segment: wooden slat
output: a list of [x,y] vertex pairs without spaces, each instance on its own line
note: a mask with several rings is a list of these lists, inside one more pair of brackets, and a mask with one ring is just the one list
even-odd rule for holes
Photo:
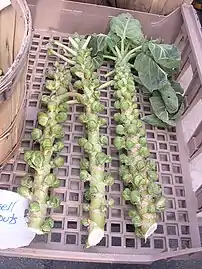
[[191,4],[193,0],[73,0],[76,2],[90,3],[93,4],[109,6],[125,9],[127,9],[145,12],[149,12],[149,13],[165,15],[169,14],[176,9],[182,5],[180,4],[186,3]]
[[0,63],[0,67],[4,70],[2,71],[6,72],[13,62],[14,58],[13,52],[14,50],[13,46],[14,44],[15,23],[15,13],[14,9],[10,6],[1,11],[0,14]]

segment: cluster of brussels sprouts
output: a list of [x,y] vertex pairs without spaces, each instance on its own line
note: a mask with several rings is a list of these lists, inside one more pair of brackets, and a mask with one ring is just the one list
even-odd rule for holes
[[[81,138],[79,141],[79,145],[83,147],[88,157],[83,159],[80,165],[81,169],[80,173],[80,177],[84,182],[89,181],[88,196],[89,204],[84,204],[83,209],[89,212],[89,218],[83,220],[83,224],[88,227],[89,235],[86,244],[87,247],[93,246],[98,244],[104,236],[104,228],[106,220],[107,206],[113,204],[112,200],[107,201],[105,197],[105,190],[106,186],[112,185],[114,181],[110,175],[105,173],[105,163],[111,162],[111,157],[107,156],[102,150],[102,146],[108,143],[107,137],[100,134],[100,127],[106,124],[106,121],[98,115],[104,108],[100,101],[100,93],[98,89],[100,85],[91,53],[91,49],[87,48],[91,37],[77,36],[69,39],[71,47],[67,47],[56,41],[53,42],[64,50],[61,58],[68,57],[67,61],[71,66],[70,70],[72,74],[76,79],[72,87],[82,94],[77,93],[77,98],[78,102],[84,105],[85,112],[81,114],[79,118],[86,128],[86,138]],[[52,53],[56,54],[52,49]]]
[[40,146],[40,150],[33,150],[25,152],[24,157],[29,166],[35,170],[34,176],[28,175],[21,180],[21,185],[18,189],[19,194],[30,200],[28,218],[28,226],[34,230],[38,234],[50,232],[50,231],[53,226],[53,220],[49,217],[47,217],[47,209],[57,207],[61,204],[59,198],[55,196],[49,195],[49,188],[58,188],[60,184],[59,180],[53,172],[53,169],[63,166],[65,160],[61,157],[57,157],[57,153],[59,152],[64,148],[64,144],[61,140],[64,136],[63,128],[61,124],[67,119],[68,101],[68,91],[69,83],[71,80],[71,75],[65,64],[61,65],[56,61],[54,68],[49,70],[47,74],[46,88],[52,93],[49,95],[43,95],[41,101],[46,107],[45,111],[40,111],[38,114],[38,121],[39,127],[32,130],[32,137]]
[[122,151],[120,158],[121,165],[120,170],[120,175],[123,180],[126,187],[123,192],[123,198],[134,206],[129,212],[129,214],[135,227],[135,232],[137,236],[144,237],[146,238],[152,234],[157,227],[157,212],[163,210],[164,210],[165,199],[161,194],[161,187],[156,182],[158,179],[155,162],[148,159],[150,152],[147,145],[146,132],[142,125],[142,121],[139,118],[139,113],[135,88],[134,81],[129,64],[124,64],[115,64],[114,87],[115,90],[114,95],[116,100],[114,107],[121,111],[113,116],[117,123],[116,130],[117,135],[114,140],[114,144],[117,149]]
[[[135,234],[146,239],[156,230],[158,213],[164,210],[165,202],[158,180],[155,162],[149,159],[150,152],[147,145],[146,133],[140,118],[133,75],[129,61],[131,54],[134,50],[128,51],[117,49],[113,57],[108,55],[115,63],[114,70],[107,75],[114,78],[101,86],[96,72],[97,66],[90,47],[91,36],[85,37],[76,35],[75,37],[69,37],[70,47],[55,41],[51,43],[62,49],[62,53],[57,52],[51,48],[48,49],[49,54],[58,56],[67,63],[60,65],[57,61],[53,70],[49,70],[47,75],[49,78],[46,82],[46,87],[52,94],[42,96],[42,102],[46,107],[46,111],[38,112],[38,120],[39,128],[35,128],[32,133],[32,138],[40,144],[40,150],[25,152],[25,160],[35,171],[35,176],[28,175],[22,179],[21,185],[18,189],[19,193],[30,200],[28,220],[28,225],[38,233],[49,232],[53,226],[53,220],[47,216],[47,209],[59,206],[60,202],[57,197],[49,195],[49,189],[59,187],[59,181],[53,173],[53,169],[63,165],[64,161],[61,157],[57,157],[56,153],[61,151],[65,145],[61,140],[64,135],[62,124],[67,118],[68,105],[78,103],[84,105],[84,112],[78,117],[86,128],[86,136],[79,140],[79,144],[84,150],[87,157],[80,162],[80,177],[82,181],[88,183],[88,188],[84,198],[88,203],[83,203],[83,210],[89,211],[89,217],[83,220],[83,224],[88,227],[89,234],[86,245],[88,247],[97,245],[104,236],[104,228],[106,221],[107,207],[113,205],[113,199],[107,200],[105,196],[106,187],[113,185],[114,179],[105,172],[105,164],[111,162],[111,157],[103,152],[102,147],[108,144],[108,138],[100,134],[100,127],[107,123],[99,114],[105,109],[100,100],[100,89],[110,85],[114,87],[114,96],[116,100],[114,107],[120,111],[113,116],[116,122],[116,137],[113,144],[120,152],[120,175],[124,182],[125,188],[123,192],[123,198],[131,204],[129,214],[135,227]],[[70,81],[74,81],[73,88]],[[76,97],[70,101],[69,97]]]

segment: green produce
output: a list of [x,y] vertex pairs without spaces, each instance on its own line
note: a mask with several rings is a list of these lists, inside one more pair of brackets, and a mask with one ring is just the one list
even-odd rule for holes
[[157,212],[163,210],[165,201],[161,193],[161,188],[156,182],[158,179],[155,163],[148,159],[150,153],[147,144],[146,133],[139,118],[139,112],[137,102],[136,91],[134,81],[134,77],[131,70],[132,66],[130,62],[135,58],[137,59],[143,49],[143,43],[146,47],[146,42],[141,29],[140,23],[129,14],[121,14],[116,17],[112,18],[110,22],[110,31],[107,36],[103,35],[95,36],[91,43],[95,55],[100,57],[105,53],[103,57],[114,61],[114,70],[105,76],[113,78],[100,87],[113,86],[115,90],[114,95],[116,99],[114,106],[119,112],[114,115],[114,118],[117,123],[116,130],[117,135],[114,141],[115,147],[121,151],[120,160],[121,164],[120,171],[120,175],[127,187],[123,192],[123,198],[131,203],[132,207],[129,214],[135,227],[135,234],[146,239],[154,232],[157,227]]
[[[80,121],[86,126],[86,138],[81,138],[79,142],[80,146],[83,147],[88,156],[88,158],[83,159],[80,165],[81,168],[80,175],[81,180],[89,182],[89,188],[85,195],[86,200],[90,200],[90,204],[84,204],[83,209],[89,211],[89,218],[83,221],[84,225],[88,226],[89,233],[86,245],[88,247],[95,246],[100,242],[104,235],[104,228],[106,221],[107,206],[113,203],[111,200],[107,201],[105,197],[105,190],[106,186],[112,185],[114,181],[112,177],[104,172],[105,164],[111,161],[111,157],[107,156],[102,150],[103,145],[107,144],[107,137],[101,135],[99,130],[101,126],[106,124],[105,120],[99,116],[99,113],[103,111],[104,107],[100,101],[100,92],[97,90],[100,85],[96,72],[97,58],[91,58],[91,50],[87,47],[90,41],[91,35],[86,38],[79,36],[73,38],[69,38],[71,48],[63,45],[56,41],[54,43],[64,49],[63,56],[68,58],[66,61],[72,66],[70,70],[77,79],[74,84],[74,88],[83,93],[77,96],[77,100],[84,105],[85,111],[84,113],[80,115]],[[69,53],[73,56],[69,58]],[[52,50],[51,52],[55,54]]]
[[49,233],[53,225],[53,220],[47,216],[47,208],[55,208],[60,205],[60,201],[58,197],[49,195],[49,189],[59,187],[59,180],[53,172],[53,169],[62,166],[64,162],[63,158],[57,156],[57,153],[61,151],[65,146],[61,140],[64,135],[63,129],[61,123],[65,121],[67,117],[68,100],[72,93],[68,93],[69,82],[71,81],[71,74],[65,65],[60,65],[57,61],[55,64],[55,68],[47,73],[46,87],[50,91],[50,95],[43,95],[41,101],[45,107],[45,111],[40,111],[38,114],[38,124],[39,126],[32,131],[32,138],[41,145],[39,150],[33,150],[25,152],[24,157],[29,166],[35,170],[35,174],[33,176],[29,175],[25,176],[21,181],[21,185],[18,189],[18,193],[24,197],[30,199],[28,218],[28,226],[34,230],[38,234]]
[[[107,36],[102,34],[98,35],[90,44],[94,48],[93,52],[96,56],[97,60],[103,58],[103,49],[105,49],[107,44],[111,54],[106,55],[106,50],[105,55],[108,59],[115,60],[114,56],[124,60],[124,62],[130,62],[129,66],[132,68],[133,76],[143,93],[148,95],[151,105],[153,111],[153,115],[148,115],[142,118],[142,120],[152,125],[162,127],[176,126],[176,121],[181,115],[184,109],[183,99],[183,90],[179,83],[175,81],[175,77],[180,67],[181,58],[180,53],[175,45],[161,44],[159,40],[148,40],[142,35],[140,22],[136,20],[136,25],[131,15],[129,14],[120,14],[119,16],[110,21],[111,30]],[[128,22],[126,30],[124,20]],[[125,58],[123,58],[124,52],[125,54]]]

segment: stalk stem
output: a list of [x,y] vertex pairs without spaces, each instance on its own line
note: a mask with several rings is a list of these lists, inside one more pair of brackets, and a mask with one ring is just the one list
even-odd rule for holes
[[74,65],[76,63],[72,60],[71,60],[64,56],[60,54],[52,49],[48,50],[50,51],[50,54],[57,56],[59,58],[60,58],[71,65]]

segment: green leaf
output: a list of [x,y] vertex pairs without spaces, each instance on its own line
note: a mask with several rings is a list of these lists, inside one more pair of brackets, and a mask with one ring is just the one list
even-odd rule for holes
[[110,28],[112,32],[117,34],[117,36],[121,37],[122,40],[125,40],[126,38],[130,40],[134,43],[136,44],[140,44],[143,41],[144,37],[141,29],[141,25],[139,21],[135,19],[134,19],[132,15],[128,13],[123,13],[115,17],[113,17],[110,22]]
[[184,99],[182,95],[178,93],[177,94],[178,101],[179,103],[179,107],[177,112],[173,114],[169,114],[169,118],[172,120],[177,120],[182,114],[184,110],[184,105],[183,101]]
[[146,116],[145,116],[141,118],[144,122],[153,126],[165,128],[169,127],[168,126],[168,125],[162,121],[154,114]]
[[95,69],[97,69],[102,65],[104,60],[103,55],[102,53],[98,53],[95,57],[92,58]]
[[159,92],[155,92],[155,95],[149,98],[151,105],[152,108],[154,113],[158,118],[164,122],[167,122],[169,119],[168,112],[166,111],[166,107],[164,102]]
[[142,84],[151,92],[158,89],[162,87],[168,83],[167,76],[167,75],[152,59],[152,58],[143,53],[139,53],[136,58],[134,63],[134,67],[138,72],[139,78]]
[[171,85],[172,87],[176,92],[177,93],[183,94],[184,93],[184,89],[181,87],[180,83],[179,83],[174,80],[169,81],[171,82]]
[[172,85],[168,84],[167,85],[159,89],[160,94],[164,102],[166,109],[168,112],[169,113],[174,113],[178,111],[179,104],[178,103],[178,99],[175,90],[170,86]]
[[116,35],[113,31],[109,31],[109,33],[108,33],[106,41],[107,41],[107,45],[111,48],[109,49],[113,49],[116,45],[119,49],[120,47],[121,41],[121,37]]
[[180,63],[181,59],[180,53],[176,46],[174,45],[163,44],[159,44],[151,42],[149,42],[149,46],[148,46],[153,58],[156,62],[157,63],[163,67],[170,69],[174,69],[179,68]]
[[107,45],[107,35],[102,34],[98,34],[98,35],[93,36],[90,41],[89,44],[89,48],[90,46],[93,50],[92,51],[92,56],[96,56],[99,52],[103,52],[106,49]]

